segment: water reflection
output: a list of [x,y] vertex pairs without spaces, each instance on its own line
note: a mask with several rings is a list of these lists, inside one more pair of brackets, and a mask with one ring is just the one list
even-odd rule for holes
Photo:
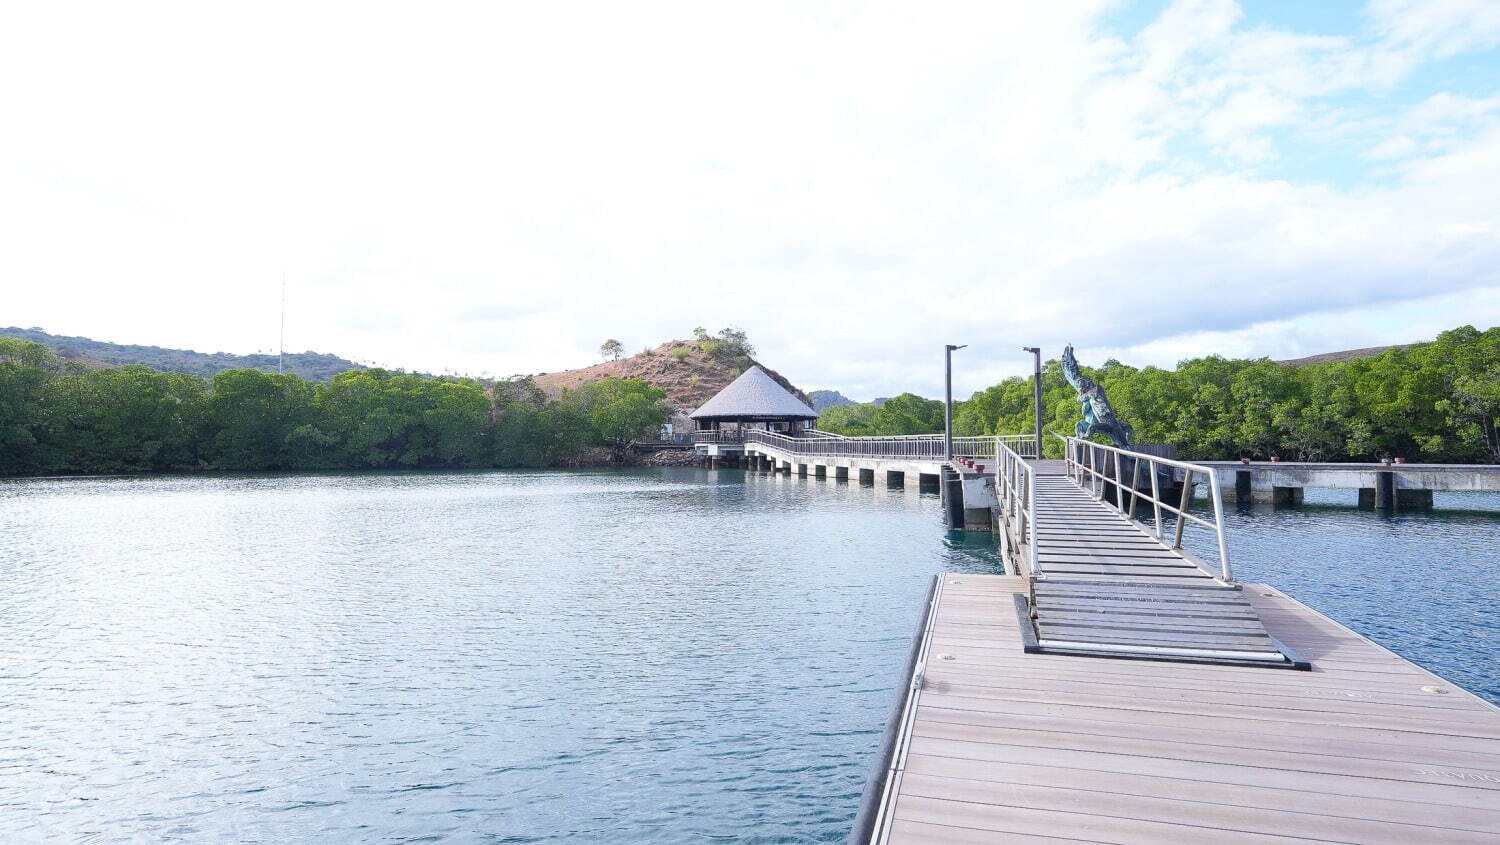
[[686,469],[646,472],[472,473],[44,480],[0,484],[0,666],[0,828],[8,839],[169,838],[294,841],[491,837],[519,841],[843,840],[892,701],[922,595],[935,570],[999,571],[991,548],[943,543],[935,495],[819,479]]

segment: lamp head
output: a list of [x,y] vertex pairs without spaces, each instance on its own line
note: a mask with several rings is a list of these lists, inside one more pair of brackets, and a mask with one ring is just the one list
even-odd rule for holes
[[945,347],[949,351],[954,351],[959,349],[966,348],[967,344],[963,345],[956,345],[949,344]]

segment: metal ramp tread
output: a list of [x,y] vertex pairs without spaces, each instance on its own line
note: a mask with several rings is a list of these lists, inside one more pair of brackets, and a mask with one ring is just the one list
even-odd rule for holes
[[1301,669],[1311,666],[1268,634],[1255,611],[1237,585],[1225,584],[1194,560],[1092,496],[1064,475],[1039,475],[1035,478],[1037,555],[1041,577],[1032,580],[1029,598],[1017,596],[1017,609],[1026,652],[1070,655],[1203,662]]

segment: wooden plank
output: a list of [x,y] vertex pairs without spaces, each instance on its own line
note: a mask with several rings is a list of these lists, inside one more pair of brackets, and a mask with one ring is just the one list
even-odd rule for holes
[[1212,594],[1206,594],[1201,598],[1107,596],[1101,595],[1058,593],[1037,593],[1038,607],[1052,607],[1065,606],[1069,609],[1084,609],[1103,613],[1156,612],[1211,613],[1238,614],[1247,618],[1259,619],[1250,605],[1230,599],[1220,599]]
[[1172,616],[1190,618],[1195,616],[1231,619],[1237,618],[1264,627],[1252,608],[1229,602],[1182,602],[1160,601],[1150,602],[1097,600],[1085,597],[1042,596],[1037,598],[1038,611],[1129,618],[1135,616]]
[[920,755],[1031,766],[1056,766],[1110,774],[1120,778],[1161,777],[1222,784],[1246,789],[1285,788],[1345,798],[1346,812],[1357,815],[1366,800],[1401,801],[1492,812],[1496,808],[1495,792],[1447,783],[1423,782],[1402,775],[1420,768],[1398,763],[1347,758],[1321,758],[1312,754],[1293,755],[1273,752],[1253,752],[1241,755],[1223,746],[1195,746],[1183,749],[1182,757],[1163,752],[1162,745],[1171,746],[1170,737],[1162,736],[1143,745],[1140,741],[1100,740],[1099,749],[1139,749],[1131,752],[992,743],[972,739],[976,734],[961,725],[943,726],[935,723],[919,722],[907,756]]
[[[1065,582],[1077,584],[1088,584],[1123,587],[1129,586],[1149,586],[1139,580],[1134,580],[1122,575],[1103,575],[1080,573],[1054,572],[1043,566],[1041,568],[1047,579],[1056,582]],[[1152,580],[1164,587],[1171,586],[1188,586],[1201,585],[1205,587],[1212,587],[1217,583],[1205,575],[1197,577],[1185,575],[1181,576],[1158,576]]]
[[1038,543],[1038,552],[1043,555],[1071,555],[1100,556],[1133,559],[1163,559],[1184,560],[1183,555],[1159,546],[1151,545],[1117,547],[1106,545],[1079,545]]
[[[1406,683],[1415,681],[1415,686],[1432,683],[1431,679],[1417,679],[1404,670],[1399,663],[1366,659],[1359,655],[1323,655],[1319,654],[1314,671],[1342,678],[1384,679],[1391,682]],[[992,644],[987,648],[980,649],[956,648],[966,661],[992,668],[997,671],[1007,671],[1015,669],[1013,661],[1020,658],[1011,646]],[[1033,660],[1047,655],[1030,655]],[[1449,684],[1444,687],[1457,690]]]
[[1133,631],[1070,626],[1054,626],[1044,619],[1038,623],[1038,636],[1045,648],[1047,641],[1059,641],[1106,645],[1112,644],[1142,647],[1181,649],[1198,649],[1222,651],[1275,652],[1276,648],[1265,634],[1237,635],[1223,635],[1201,630],[1183,632],[1161,631]]
[[[1020,798],[1026,807],[1059,800],[1053,791],[1080,792],[1087,811],[1096,814],[1120,813],[1135,818],[1151,817],[1189,823],[1172,817],[1183,811],[1200,813],[1192,822],[1205,823],[1214,811],[1201,805],[1275,811],[1254,814],[1255,822],[1243,822],[1235,828],[1290,835],[1311,835],[1341,841],[1364,842],[1403,837],[1408,842],[1450,841],[1461,842],[1494,841],[1487,838],[1500,824],[1500,811],[1464,807],[1436,806],[1395,799],[1372,798],[1362,803],[1360,816],[1348,817],[1349,803],[1336,795],[1266,786],[1255,789],[1187,779],[1150,776],[1123,777],[1083,769],[914,755],[907,765],[905,794],[1005,805]],[[1049,790],[1027,795],[1027,787]],[[959,784],[946,783],[947,779],[964,781]]]
[[1034,843],[1045,845],[1077,845],[1078,840],[1058,838],[1034,833],[1014,833],[992,830],[978,830],[937,823],[917,822],[898,818],[893,820],[891,827],[895,840],[920,842],[929,845],[1004,845]]
[[1217,831],[1210,828],[1024,807],[999,808],[913,795],[903,796],[896,806],[896,819],[903,821],[913,821],[1015,835],[1054,835],[1077,841],[1120,843],[1124,845],[1145,845],[1247,842],[1263,843],[1309,842],[1314,840],[1271,837],[1238,831]]
[[[1440,778],[1417,774],[1425,767],[1483,771],[1494,763],[1494,754],[1484,752],[1493,745],[1479,742],[1479,748],[1442,748],[1419,736],[1367,732],[1353,737],[1321,733],[1312,746],[1298,731],[1238,729],[1231,724],[1195,725],[1184,719],[1175,724],[1158,724],[1146,720],[1086,718],[1070,709],[1061,711],[997,713],[948,708],[933,704],[923,706],[920,717],[924,722],[958,724],[996,729],[996,743],[1104,751],[1101,737],[1151,742],[1167,741],[1220,749],[1212,753],[1233,755],[1243,751],[1285,752],[1294,755],[1281,760],[1295,762],[1308,755],[1331,759],[1344,757],[1391,762],[1417,782],[1438,782]],[[1157,749],[1154,755],[1197,760],[1207,749]],[[1070,684],[1054,689],[1044,680],[1027,679],[1025,685],[1056,694],[1071,694]],[[1256,670],[1257,675],[1302,678],[1308,675]],[[1119,746],[1116,753],[1132,753],[1129,746]],[[1306,769],[1306,760],[1288,767]],[[1308,770],[1323,771],[1324,761]],[[1133,747],[1143,753],[1151,749],[1142,745]],[[1243,693],[1248,701],[1253,693]],[[974,678],[975,685],[985,679]]]
[[1155,615],[1121,616],[1087,613],[1048,612],[1045,616],[1048,625],[1059,629],[1076,627],[1094,629],[1191,631],[1209,629],[1223,633],[1240,632],[1255,636],[1265,636],[1264,629],[1257,620],[1209,615],[1189,616]]
[[1094,572],[1142,577],[1152,575],[1167,575],[1175,577],[1193,577],[1186,574],[1200,572],[1193,565],[1182,561],[1114,560],[1103,558],[1092,559],[1067,557],[1049,557],[1043,556],[1039,558],[1046,571],[1062,573]]
[[1250,608],[1245,598],[1236,591],[1225,588],[1209,579],[1204,583],[1178,589],[1153,585],[1149,587],[1123,584],[1106,591],[1092,585],[1047,579],[1036,583],[1037,596],[1072,597],[1088,600],[1127,602],[1152,601],[1174,601],[1195,603],[1218,602],[1230,602]]
[[[1275,723],[1275,729],[1290,730],[1290,725],[1316,726],[1319,730],[1332,730],[1346,727],[1426,736],[1433,742],[1445,742],[1438,737],[1472,740],[1481,745],[1493,745],[1500,736],[1500,720],[1470,718],[1474,714],[1456,713],[1439,719],[1426,712],[1417,714],[1394,707],[1385,712],[1343,720],[1290,707],[1280,707],[1273,696],[1258,696],[1251,703],[1215,704],[1172,699],[1141,700],[1125,696],[1105,694],[1071,696],[1067,705],[1093,717],[1173,723],[1193,722],[1206,725],[1222,719],[1226,724],[1235,720]],[[1018,712],[1032,712],[1023,705],[1056,703],[1047,695],[1013,688],[1002,702],[991,696],[980,698],[961,698],[938,690],[933,701],[942,700],[945,706],[987,712],[1003,711],[1005,707],[1016,707]],[[1263,725],[1258,728],[1271,729],[1271,725]],[[1475,743],[1457,742],[1467,746]]]
[[[1124,662],[1090,661],[1080,666],[1079,660],[1041,655],[1022,655],[1019,650],[1019,636],[1012,630],[1002,637],[986,633],[985,648],[958,648],[956,656],[962,661],[944,667],[945,671],[966,671],[983,672],[999,678],[1014,675],[1047,677],[1085,670],[1092,675],[1107,679],[1112,675],[1143,676],[1137,664]],[[1380,671],[1344,669],[1320,660],[1309,675],[1318,684],[1352,690],[1370,690],[1389,689],[1411,694],[1418,694],[1422,686],[1432,684],[1433,680],[1399,665],[1389,666]],[[1262,684],[1273,690],[1280,689],[1285,682],[1279,678],[1265,678],[1265,672],[1234,667],[1164,665],[1149,666],[1151,678],[1190,678],[1210,682]],[[1454,686],[1452,695],[1432,697],[1446,700],[1473,700]],[[1488,704],[1477,702],[1487,708]]]
[[1122,697],[1175,699],[1219,703],[1242,703],[1259,695],[1277,695],[1280,707],[1335,713],[1385,712],[1392,706],[1438,711],[1473,712],[1479,709],[1465,700],[1414,692],[1357,689],[1334,681],[1325,686],[1275,685],[1262,681],[1215,681],[1168,678],[1153,673],[1148,681],[1138,676],[1091,673],[1049,673],[1001,681],[992,672],[944,669],[942,676],[949,692],[964,687],[1045,691],[1069,695],[1096,693],[1100,684],[1107,684]]
[[1088,567],[1125,575],[1170,574],[1180,577],[1208,577],[1188,561],[1169,558],[1127,558],[1091,557],[1083,555],[1041,555],[1038,559],[1048,572],[1067,572],[1078,571],[1076,567]]
[[1135,555],[1085,550],[1071,550],[1063,551],[1044,548],[1040,550],[1038,559],[1044,562],[1069,563],[1099,563],[1113,565],[1136,565],[1186,567],[1197,570],[1195,565],[1179,556],[1168,554],[1139,554]]

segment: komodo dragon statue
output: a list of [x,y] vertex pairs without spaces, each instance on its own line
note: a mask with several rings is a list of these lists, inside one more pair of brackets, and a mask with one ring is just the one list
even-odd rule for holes
[[1107,435],[1120,447],[1127,449],[1132,447],[1133,428],[1118,417],[1103,387],[1082,372],[1074,355],[1073,348],[1070,343],[1064,350],[1061,360],[1061,367],[1065,378],[1076,391],[1082,407],[1083,419],[1076,424],[1076,437],[1086,439],[1095,433]]

